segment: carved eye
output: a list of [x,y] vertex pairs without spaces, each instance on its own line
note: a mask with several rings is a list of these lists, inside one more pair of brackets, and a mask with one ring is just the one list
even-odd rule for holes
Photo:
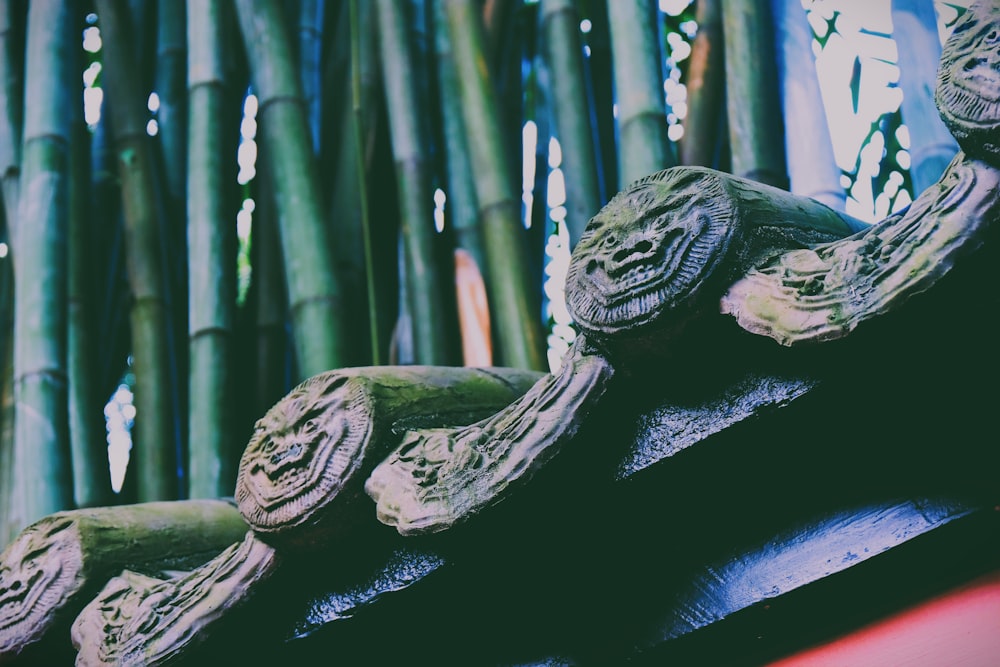
[[608,247],[616,245],[618,240],[616,236],[612,233],[608,233],[604,238],[603,244]]
[[303,425],[301,430],[305,433],[312,433],[318,430],[319,425],[317,420],[314,418],[309,418]]
[[1000,36],[1000,32],[994,28],[986,36],[984,41],[988,44],[992,44],[996,42]]

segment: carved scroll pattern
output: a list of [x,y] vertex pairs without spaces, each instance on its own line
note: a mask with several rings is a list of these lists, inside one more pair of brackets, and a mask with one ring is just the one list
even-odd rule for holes
[[179,578],[162,581],[130,573],[110,580],[98,597],[84,608],[72,626],[72,641],[79,651],[77,666],[141,665],[146,666],[166,664],[188,651],[210,633],[209,627],[252,595],[257,584],[268,578],[278,566],[275,551],[248,532],[244,540],[231,546],[206,564]]
[[525,395],[492,417],[460,429],[428,429],[409,432],[402,445],[374,470],[364,489],[376,501],[379,520],[395,527],[403,535],[438,532],[501,500],[509,485],[526,482],[536,470],[555,455],[565,441],[572,437],[583,419],[605,390],[613,371],[608,361],[601,356],[579,354],[575,345],[558,375],[545,375]]
[[997,193],[1000,182],[996,171],[983,163],[965,161],[960,153],[937,185],[925,191],[909,209],[849,238],[809,249],[786,252],[735,283],[721,301],[721,312],[732,314],[743,329],[771,337],[785,345],[834,339],[847,335],[862,322],[897,307],[914,295],[924,291],[951,269],[957,260],[982,244],[982,230],[999,216]]
[[41,520],[24,530],[0,557],[0,663],[6,657],[16,656],[25,648],[42,637],[50,626],[61,607],[81,586],[80,571],[83,565],[78,539],[73,536],[76,526],[70,518],[57,514]]
[[254,433],[241,459],[237,475],[236,497],[239,509],[250,526],[262,533],[276,532],[310,521],[340,490],[345,479],[359,464],[372,427],[371,410],[367,396],[358,384],[334,371],[311,377],[274,406],[257,422]]

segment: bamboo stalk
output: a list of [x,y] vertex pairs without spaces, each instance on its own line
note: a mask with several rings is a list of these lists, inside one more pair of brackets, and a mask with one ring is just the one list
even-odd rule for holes
[[226,83],[222,52],[223,4],[220,0],[188,0],[188,95],[190,114],[188,145],[187,192],[189,295],[189,496],[195,498],[216,497],[232,493],[236,468],[234,435],[233,374],[232,342],[236,299],[234,212],[227,210],[225,175],[232,177],[224,162],[227,157],[224,132]]
[[293,63],[284,17],[276,0],[238,0],[235,6],[251,66],[255,90],[259,100],[258,116],[262,157],[269,161],[271,178],[274,187],[299,377],[306,377],[342,365],[346,323],[338,315],[340,292],[333,267],[328,228],[321,213],[321,203],[301,92]]
[[771,15],[767,0],[748,0],[744,2],[723,2],[722,6],[725,59],[727,112],[732,159],[732,174],[781,188],[788,187],[780,97],[778,89]]
[[607,4],[612,49],[619,135],[618,152],[619,190],[639,178],[674,165],[676,161],[669,146],[660,49],[657,42],[657,30],[653,6],[644,0],[615,0]]
[[15,237],[18,203],[18,186],[21,162],[24,82],[23,77],[24,55],[22,41],[19,37],[23,28],[23,15],[16,0],[1,0],[0,5],[0,188],[3,198],[9,242],[13,245]]
[[892,22],[898,48],[899,86],[903,90],[902,114],[908,129],[911,142],[909,148],[911,159],[910,173],[915,197],[937,181],[959,149],[954,138],[942,121],[935,104],[932,92],[936,87],[941,48],[933,2],[892,2]]
[[501,131],[498,102],[484,64],[483,29],[476,3],[470,0],[446,0],[449,32],[458,79],[467,136],[476,138],[469,143],[480,217],[486,247],[488,291],[492,307],[491,320],[497,335],[498,363],[508,366],[537,369],[544,368],[540,314],[533,310],[531,295],[541,288],[530,282],[520,218],[520,202],[512,190],[504,140]]
[[484,271],[485,261],[483,233],[477,213],[475,186],[473,180],[466,133],[462,116],[457,75],[452,57],[444,5],[436,1],[433,5],[436,62],[443,131],[446,173],[446,220],[451,224],[457,246],[468,252],[480,272]]
[[[790,191],[813,198],[839,211],[845,211],[846,192],[840,182],[841,172],[836,162],[812,51],[813,33],[799,0],[772,0],[771,6],[773,11],[778,48],[777,64],[785,126],[786,150]],[[809,137],[809,141],[802,141],[801,137]]]
[[[286,293],[280,255],[281,249],[273,190],[260,187],[255,197],[256,206],[254,214],[252,243],[256,349],[254,357],[256,371],[253,416],[255,420],[265,412],[291,388],[286,363],[290,344],[286,334],[285,317],[287,310]],[[265,161],[259,165],[258,180],[268,182],[268,165]]]
[[28,13],[25,102],[31,113],[25,116],[22,172],[18,219],[33,221],[19,230],[16,248],[21,268],[15,282],[14,337],[14,477],[15,497],[11,510],[15,524],[21,527],[47,514],[73,506],[73,484],[68,434],[66,355],[66,328],[68,173],[69,116],[66,111],[72,86],[71,51],[76,44],[70,7],[59,0],[33,2]]
[[0,382],[0,549],[4,548],[17,534],[21,527],[16,521],[16,513],[12,512],[14,501],[14,474],[13,381],[13,337],[9,336],[4,343]]
[[[21,163],[23,103],[23,74],[24,56],[23,41],[18,37],[24,34],[23,12],[19,11],[20,5],[12,0],[0,0],[0,194],[3,200],[4,226],[2,238],[12,251],[18,208],[18,191]],[[3,358],[0,368],[0,483],[0,549],[14,535],[20,526],[14,525],[10,510],[14,502],[13,449],[13,293],[14,273],[12,255],[0,260],[0,328]]]
[[[67,343],[69,437],[72,455],[73,484],[76,507],[92,507],[112,504],[114,497],[111,482],[102,411],[103,405],[97,373],[94,299],[98,261],[94,251],[94,229],[91,204],[90,159],[90,135],[83,116],[82,88],[77,78],[68,92],[72,101],[68,110],[71,120],[68,230]],[[82,51],[78,47],[74,52],[74,71],[81,71]]]
[[409,23],[403,0],[379,0],[377,7],[380,35],[382,69],[399,193],[400,217],[409,310],[413,329],[415,364],[444,365],[448,358],[446,326],[441,277],[433,257],[435,236],[432,202],[428,171],[429,167],[424,138],[427,133],[421,122],[420,110],[426,108],[417,79],[419,70],[412,61],[413,44],[407,27]]
[[321,113],[320,63],[322,55],[322,44],[325,3],[321,0],[299,0],[297,16],[299,73],[314,153],[318,155],[320,148],[322,118]]
[[587,223],[600,207],[599,188],[589,106],[586,92],[583,68],[583,55],[579,15],[573,0],[543,0],[540,4],[543,46],[551,87],[550,95],[557,135],[562,151],[562,169],[565,180],[567,219],[571,248],[580,237]]
[[685,132],[680,144],[680,163],[692,166],[716,167],[716,154],[720,139],[719,135],[724,106],[725,78],[721,9],[721,0],[700,0],[696,7],[696,19],[698,31],[693,42],[687,78],[688,102],[688,113],[685,119]]
[[138,500],[145,501],[174,499],[177,493],[177,456],[174,423],[167,291],[162,252],[164,245],[151,148],[146,130],[144,94],[138,89],[125,3],[120,0],[96,0],[103,38],[106,105],[111,114],[125,222],[125,242],[129,281],[133,297],[130,316],[136,385],[134,390],[136,411],[132,454],[138,478]]
[[185,2],[173,1],[157,2],[157,61],[155,77],[155,90],[159,99],[159,108],[157,114],[159,142],[162,148],[166,189],[173,209],[179,214],[185,197],[186,169],[187,102],[185,98],[187,85],[185,32],[186,28]]
[[613,60],[610,42],[609,23],[606,2],[591,4],[589,16],[592,26],[587,41],[590,48],[590,56],[587,62],[592,87],[594,123],[598,138],[597,148],[600,171],[601,196],[600,201],[605,204],[617,189],[617,147],[614,111]]
[[379,80],[375,31],[376,19],[373,4],[351,0],[346,8],[350,47],[350,70],[347,82],[350,92],[345,98],[341,118],[341,140],[337,154],[338,160],[332,202],[334,219],[340,222],[334,226],[335,254],[340,272],[352,295],[345,305],[350,313],[366,317],[368,324],[368,363],[376,365],[383,363],[386,346],[380,339],[380,323],[383,319],[385,307],[380,301],[378,279],[372,242],[372,221],[370,213],[368,180],[369,152],[374,136],[375,124],[372,119]]

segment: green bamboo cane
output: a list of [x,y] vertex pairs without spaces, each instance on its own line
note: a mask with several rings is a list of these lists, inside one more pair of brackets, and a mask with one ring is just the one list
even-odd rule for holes
[[172,209],[177,208],[178,215],[185,197],[186,175],[186,125],[188,117],[185,98],[187,91],[185,28],[185,2],[174,1],[157,2],[157,62],[155,76],[155,90],[159,99],[159,108],[157,112],[159,142],[162,148],[163,160],[165,168],[165,182]]
[[[162,192],[161,202],[164,208],[165,262],[168,303],[172,302],[171,295],[184,295],[188,294],[187,279],[185,226],[183,222],[185,214],[187,127],[186,18],[184,1],[156,2],[156,57],[154,77],[154,87],[159,99],[157,136],[161,158],[157,171]],[[171,350],[183,349],[183,344],[173,341],[183,341],[188,333],[187,315],[183,297],[168,318],[171,329]],[[171,388],[176,413],[182,413],[187,390],[183,378],[185,357],[173,356]]]
[[504,139],[501,132],[498,102],[485,66],[482,25],[477,3],[471,0],[446,0],[449,34],[460,88],[463,116],[468,137],[480,217],[485,241],[487,264],[486,269],[488,294],[491,301],[491,320],[497,335],[499,364],[541,370],[544,366],[540,315],[531,306],[531,293],[541,289],[530,281],[520,218],[520,198],[515,196],[511,185]]
[[345,57],[331,48],[329,70],[339,69],[344,76],[339,80],[329,80],[327,85],[341,92],[338,99],[331,96],[328,100],[339,102],[338,143],[330,149],[334,156],[331,208],[332,229],[336,267],[344,288],[344,312],[354,321],[368,321],[368,339],[352,338],[348,365],[383,364],[388,344],[380,339],[380,324],[386,314],[379,292],[379,274],[375,267],[371,237],[367,176],[369,169],[369,149],[374,138],[375,124],[372,119],[379,85],[374,3],[351,0],[347,5],[337,38],[348,42],[348,53]]
[[613,67],[618,114],[619,141],[618,145],[619,189],[623,188],[636,179],[676,164],[670,148],[667,133],[666,113],[660,50],[657,39],[658,33],[653,6],[645,0],[614,0],[607,3],[613,58]]
[[743,2],[722,2],[725,60],[727,112],[732,159],[732,174],[778,187],[787,188],[788,182],[785,160],[781,107],[774,48],[772,19],[768,0],[747,0]]
[[156,44],[157,34],[157,7],[159,3],[148,0],[125,0],[122,10],[123,19],[128,21],[130,28],[133,59],[134,64],[132,68],[135,73],[135,87],[145,95],[154,89],[156,73],[156,51],[152,46]]
[[[103,404],[97,372],[94,300],[96,277],[103,265],[95,261],[90,164],[90,136],[83,114],[81,82],[76,78],[69,92],[72,103],[68,106],[71,122],[68,235],[67,338],[69,437],[72,455],[73,483],[76,507],[91,507],[109,505],[115,500],[111,482],[102,410]],[[76,73],[82,70],[82,49],[76,48],[73,53]]]
[[125,239],[129,280],[133,298],[130,315],[136,384],[134,389],[136,412],[132,454],[138,478],[138,501],[176,499],[177,485],[176,434],[174,430],[170,360],[169,319],[162,255],[163,241],[161,211],[157,206],[156,186],[150,139],[146,133],[145,96],[137,86],[126,6],[121,0],[96,0],[103,40],[106,107],[111,114],[125,222]]
[[685,165],[715,167],[714,163],[723,108],[725,91],[722,25],[720,0],[699,0],[696,9],[698,32],[693,42],[687,79],[688,101],[688,113],[685,120],[685,132],[680,144],[680,162]]
[[372,170],[370,152],[375,134],[375,113],[380,71],[377,44],[377,22],[373,6],[368,2],[362,7],[357,0],[352,0],[348,6],[350,38],[352,131],[355,161],[354,173],[358,183],[360,226],[364,255],[365,277],[370,335],[371,364],[380,365],[385,350],[387,356],[389,335],[382,335],[384,324],[394,318],[385,315],[390,309],[383,296],[385,289],[377,278],[377,268],[373,242],[373,222],[370,210],[370,191],[367,174]]
[[236,467],[234,438],[233,369],[232,343],[236,298],[234,211],[227,210],[225,175],[230,175],[224,161],[233,158],[225,150],[225,105],[226,85],[222,51],[224,3],[220,0],[187,0],[188,80],[189,124],[187,183],[189,318],[189,495],[193,498],[212,498],[231,494],[234,488]]
[[23,42],[20,36],[23,29],[23,18],[18,10],[18,3],[13,0],[0,0],[0,191],[3,197],[5,216],[8,232],[8,241],[14,245],[18,204],[18,186],[21,160],[22,138],[22,126],[24,107],[23,71],[24,63]]
[[550,92],[557,136],[562,150],[562,169],[565,181],[567,215],[566,220],[572,246],[579,239],[587,222],[600,208],[600,195],[591,125],[591,116],[585,87],[580,20],[574,0],[543,0],[540,4],[544,55],[549,72]]
[[415,364],[445,365],[448,356],[445,312],[442,297],[442,279],[433,258],[435,229],[432,216],[433,208],[424,138],[426,131],[421,125],[420,112],[427,107],[417,83],[418,69],[410,59],[413,48],[409,34],[404,0],[379,0],[377,7],[383,77],[396,170],[407,285],[408,305],[413,329]]
[[[259,186],[255,195],[256,204],[253,216],[252,250],[253,258],[253,282],[255,317],[255,334],[256,348],[254,358],[256,372],[254,394],[254,419],[259,418],[290,389],[285,370],[288,341],[286,334],[285,319],[287,308],[285,284],[281,261],[281,245],[273,189]],[[269,181],[267,160],[258,163],[258,182],[265,183]]]
[[19,219],[33,221],[19,230],[16,245],[20,270],[15,282],[14,339],[14,452],[15,500],[11,510],[21,527],[49,513],[73,507],[73,484],[68,432],[66,356],[66,325],[68,181],[68,152],[70,125],[66,107],[81,100],[71,100],[73,49],[76,45],[70,6],[60,0],[33,2],[28,12],[25,105],[32,112],[25,115]]
[[[0,193],[3,199],[5,232],[2,237],[11,250],[18,206],[18,187],[21,164],[23,102],[23,76],[24,56],[23,41],[18,37],[25,33],[22,13],[15,10],[19,5],[11,0],[0,0]],[[14,521],[10,511],[14,501],[13,474],[13,288],[14,274],[12,255],[0,260],[0,300],[0,325],[3,359],[0,365],[0,436],[0,550],[20,527]]]
[[301,91],[295,71],[284,17],[276,0],[236,0],[237,13],[251,66],[255,91],[259,100],[258,116],[262,157],[268,161],[275,194],[287,288],[298,367],[298,378],[304,378],[322,371],[342,366],[346,323],[338,314],[340,295],[331,253],[328,227],[321,213],[321,201]]
[[898,48],[899,86],[903,93],[902,112],[911,140],[909,150],[911,157],[910,173],[914,194],[918,195],[937,182],[959,148],[954,138],[945,125],[935,105],[933,91],[937,84],[936,80],[941,51],[934,2],[895,2],[891,5],[893,32],[900,37],[895,40]]
[[13,378],[13,337],[8,337],[4,342],[0,381],[0,551],[23,529],[17,520],[16,513],[12,512],[14,501],[14,471]]
[[785,136],[791,138],[786,147],[786,162],[791,192],[810,197],[840,211],[845,211],[846,193],[840,182],[841,173],[836,161],[813,55],[813,31],[799,0],[772,0],[771,5],[773,15],[777,49],[777,69],[781,90],[781,101],[784,114]]
[[324,12],[324,3],[320,0],[299,0],[297,16],[299,73],[312,141],[313,152],[318,154],[321,136],[321,111],[320,64],[322,53],[322,47]]
[[436,60],[443,131],[446,169],[446,218],[452,226],[457,246],[468,251],[481,271],[485,270],[485,256],[483,234],[477,212],[476,196],[459,94],[458,82],[447,27],[447,21],[443,4],[436,1],[433,5]]
[[485,0],[482,4],[482,20],[486,39],[487,51],[490,55],[490,62],[497,62],[501,55],[503,49],[504,31],[510,29],[509,23],[512,15],[520,4],[517,0]]

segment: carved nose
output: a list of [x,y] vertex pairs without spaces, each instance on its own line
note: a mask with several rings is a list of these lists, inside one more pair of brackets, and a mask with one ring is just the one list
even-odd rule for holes
[[653,242],[644,236],[628,238],[623,246],[612,255],[612,260],[614,264],[619,265],[626,264],[637,259],[645,258],[650,255],[654,248]]

